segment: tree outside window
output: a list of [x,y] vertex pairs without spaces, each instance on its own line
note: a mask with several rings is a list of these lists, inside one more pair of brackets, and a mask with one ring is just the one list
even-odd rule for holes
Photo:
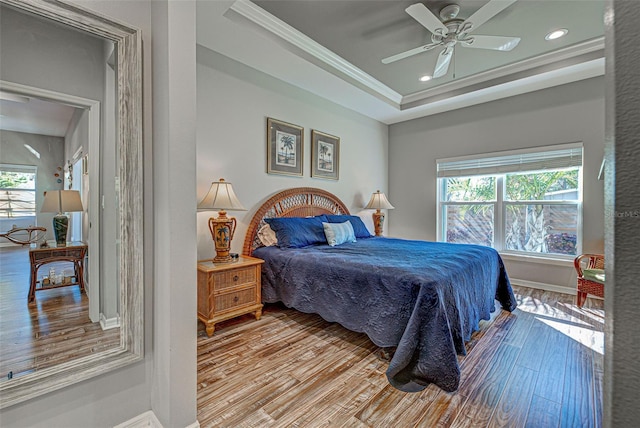
[[441,188],[440,209],[442,231],[439,238],[444,242],[474,244],[490,246],[502,251],[543,254],[576,255],[578,250],[580,206],[580,167],[546,171],[534,171],[484,176],[439,178]]
[[35,192],[36,172],[34,167],[30,168],[24,167],[17,170],[18,168],[0,165],[0,218],[13,218],[32,217],[36,215]]

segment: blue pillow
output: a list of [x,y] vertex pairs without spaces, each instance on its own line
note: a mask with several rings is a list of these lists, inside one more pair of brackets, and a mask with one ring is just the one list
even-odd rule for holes
[[344,223],[323,223],[324,231],[327,241],[330,246],[334,246],[349,242],[356,242],[356,240],[351,222],[346,220]]
[[322,222],[327,222],[326,216],[322,215],[320,216],[306,218],[296,217],[266,218],[265,222],[269,224],[275,233],[278,241],[277,246],[283,248],[299,248],[317,244],[327,243]]
[[355,238],[367,238],[372,236],[360,217],[351,215],[327,215],[328,223],[342,223],[346,221],[350,221],[354,230]]

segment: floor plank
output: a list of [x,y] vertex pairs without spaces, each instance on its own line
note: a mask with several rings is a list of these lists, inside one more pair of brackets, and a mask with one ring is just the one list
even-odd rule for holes
[[509,381],[495,409],[489,422],[488,427],[514,427],[523,426],[527,419],[527,415],[533,393],[533,391],[538,372],[520,365],[516,365],[509,375]]
[[[103,331],[98,323],[92,323],[89,318],[89,302],[85,293],[81,293],[78,286],[65,287],[36,292],[35,302],[28,304],[27,299],[29,288],[30,264],[27,246],[0,246],[0,382],[8,381],[9,372],[15,378],[65,362],[120,346],[120,336],[118,328]],[[50,265],[59,271],[72,267],[71,263],[57,262],[43,266],[39,271],[39,276],[44,275]]]
[[544,398],[534,394],[530,405],[525,428],[542,428],[540,427],[551,428],[558,427],[560,422],[561,412],[561,408],[560,403],[548,400]]
[[513,313],[501,312],[490,321],[481,323],[480,328],[466,345],[467,355],[458,357],[462,375],[459,391],[447,394],[433,385],[418,393],[404,393],[389,386],[385,373],[388,363],[381,351],[363,334],[351,332],[334,323],[326,322],[316,315],[303,313],[277,305],[266,305],[261,321],[247,315],[218,324],[213,338],[206,337],[203,325],[199,325],[198,348],[198,420],[202,427],[487,427],[492,426],[520,427],[601,426],[602,375],[604,316],[602,300],[589,299],[584,308],[576,308],[572,296],[514,286],[520,306]]
[[593,418],[593,407],[595,403],[593,385],[593,369],[592,356],[589,349],[575,342],[570,342],[567,355],[567,365],[564,385],[561,418],[561,425],[569,427],[593,427],[597,425]]

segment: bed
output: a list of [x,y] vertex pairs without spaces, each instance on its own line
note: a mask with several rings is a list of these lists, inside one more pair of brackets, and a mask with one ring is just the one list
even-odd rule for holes
[[456,391],[461,381],[457,355],[465,355],[465,343],[478,328],[480,320],[487,320],[496,309],[496,299],[504,310],[514,311],[516,303],[502,259],[494,249],[479,246],[361,236],[354,241],[334,246],[321,244],[290,248],[264,246],[259,235],[265,224],[283,221],[270,219],[291,217],[313,221],[310,217],[343,219],[350,214],[344,203],[329,192],[312,188],[294,188],[275,194],[259,207],[249,225],[243,249],[244,254],[264,259],[262,274],[262,300],[266,303],[282,302],[287,306],[306,313],[316,313],[329,322],[337,322],[349,330],[365,333],[378,347],[394,349],[386,374],[391,385],[405,392],[417,392],[433,384],[448,392]]

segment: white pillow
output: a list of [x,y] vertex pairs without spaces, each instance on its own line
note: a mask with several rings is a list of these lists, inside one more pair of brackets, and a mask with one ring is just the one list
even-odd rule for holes
[[260,228],[258,232],[258,236],[260,240],[264,246],[273,246],[277,244],[277,239],[275,231],[272,230],[269,224],[265,224]]
[[334,246],[342,244],[348,242],[356,242],[356,240],[353,227],[350,221],[347,221],[343,223],[329,223],[323,222],[323,226],[325,234],[327,241],[330,246]]

